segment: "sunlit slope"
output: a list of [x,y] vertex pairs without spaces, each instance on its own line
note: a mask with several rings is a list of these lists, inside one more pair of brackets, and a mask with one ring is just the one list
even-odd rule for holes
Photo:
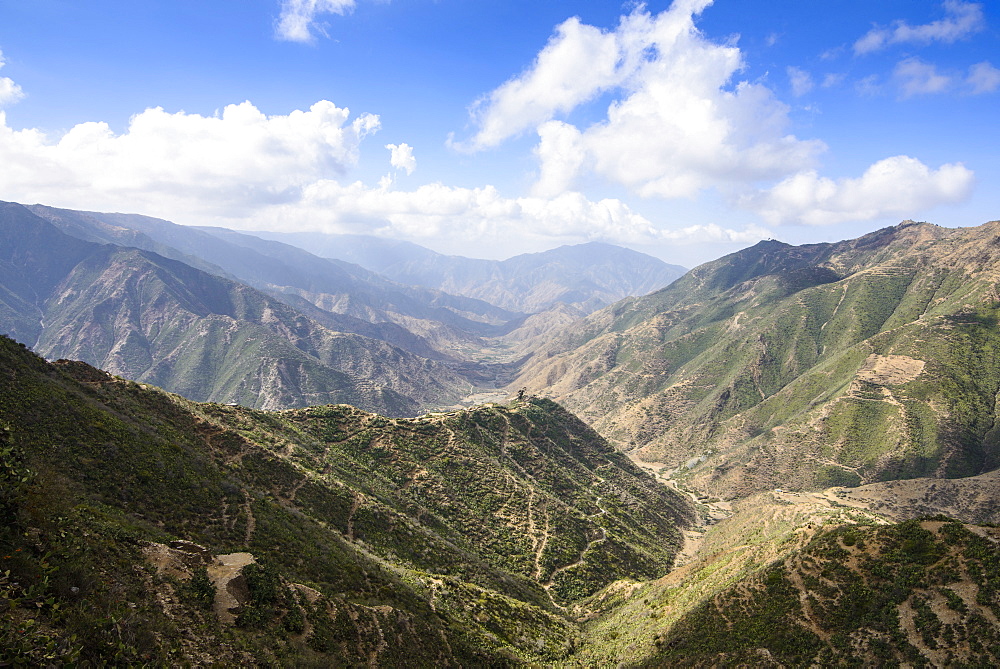
[[624,661],[624,666],[878,666],[899,664],[940,666],[987,665],[998,661],[1000,569],[996,548],[1000,535],[995,527],[968,525],[942,518],[911,519],[894,525],[866,511],[840,505],[836,497],[763,493],[734,504],[735,515],[707,531],[700,558],[662,579],[643,583],[619,582],[588,601],[593,617],[585,626],[584,642],[575,659],[588,666],[606,666]]
[[779,486],[812,487],[921,476],[966,476],[1000,466],[993,427],[1000,376],[997,331],[1000,223],[956,230],[909,222],[850,241],[797,247],[769,241],[697,268],[662,292],[618,303],[594,315],[532,358],[517,383],[556,397],[623,448],[638,448],[642,458],[684,468],[693,485],[729,496]]

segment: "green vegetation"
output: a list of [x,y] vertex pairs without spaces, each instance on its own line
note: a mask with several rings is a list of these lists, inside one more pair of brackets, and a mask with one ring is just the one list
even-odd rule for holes
[[972,476],[1000,467],[995,399],[1000,388],[1000,305],[996,300],[997,223],[951,231],[926,224],[905,223],[856,240],[798,248],[768,241],[699,267],[664,290],[611,307],[574,326],[573,332],[536,352],[516,383],[555,397],[623,449],[639,449],[643,458],[677,467],[699,458],[682,476],[684,484],[714,497],[733,498],[776,487],[805,489],[927,476]]
[[[550,401],[535,399],[413,419],[388,419],[341,404],[275,413],[193,402],[108,375],[80,363],[49,364],[8,338],[0,338],[0,471],[4,520],[0,531],[3,661],[121,663],[200,661],[202,657],[237,665],[252,657],[271,663],[328,663],[330,653],[343,661],[436,664],[551,662],[570,656],[577,633],[568,615],[574,603],[620,578],[652,578],[667,573],[680,542],[679,528],[694,519],[686,502],[637,468],[580,421]],[[195,542],[210,556],[249,551],[257,560],[240,571],[246,589],[234,625],[225,625],[212,610],[219,593],[208,557],[173,572],[155,568],[146,551],[177,539]],[[162,547],[163,559],[189,554]]]
[[[192,401],[71,361],[46,362],[7,337],[0,338],[0,665],[139,665],[143,664],[461,666],[756,666],[980,666],[1000,663],[1000,535],[994,527],[965,525],[941,515],[893,523],[857,505],[864,494],[888,514],[915,507],[989,519],[995,498],[956,499],[996,481],[901,483],[916,476],[968,476],[1000,467],[996,398],[1000,392],[1000,313],[987,238],[997,226],[955,232],[908,223],[852,242],[798,248],[770,241],[697,269],[675,286],[601,311],[526,365],[526,380],[550,387],[616,440],[675,470],[673,484],[699,492],[700,508],[637,467],[596,432],[553,401],[535,397],[406,419],[381,416],[342,403],[275,411]],[[41,285],[52,287],[70,274],[84,295],[57,314],[58,328],[80,350],[99,357],[114,349],[117,362],[196,393],[205,369],[225,370],[209,391],[262,407],[290,390],[328,402],[363,396],[370,407],[415,407],[410,400],[356,378],[401,378],[435,396],[455,390],[454,376],[417,375],[411,357],[366,347],[355,337],[327,336],[287,309],[254,293],[143,253],[69,243],[72,263],[34,268]],[[1,307],[29,305],[10,265],[0,264],[9,288]],[[150,329],[135,300],[160,303],[166,316]],[[675,569],[684,527],[701,548]],[[886,480],[858,491],[802,492]],[[159,345],[176,352],[169,365],[155,362]]]
[[[831,665],[847,660],[866,665],[905,664],[923,665],[990,664],[1000,661],[1000,630],[987,622],[996,607],[992,589],[997,575],[996,549],[980,550],[991,542],[953,521],[912,521],[876,528],[840,525],[819,534],[800,553],[757,574],[738,590],[732,589],[698,606],[661,638],[658,651],[649,656],[648,665],[688,666],[723,660],[726,664],[751,663],[763,656],[786,666]],[[959,583],[980,593],[973,602],[949,587]],[[952,612],[942,619],[935,612],[943,603]]]

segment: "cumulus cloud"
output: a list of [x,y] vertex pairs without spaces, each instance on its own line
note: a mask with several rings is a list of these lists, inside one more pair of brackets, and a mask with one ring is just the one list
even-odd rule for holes
[[853,47],[855,54],[862,55],[879,51],[891,45],[908,43],[923,44],[934,42],[952,43],[984,29],[985,21],[981,4],[954,0],[945,0],[943,6],[946,14],[946,18],[926,24],[913,26],[902,20],[896,21],[891,28],[875,27],[854,43]]
[[919,95],[941,93],[947,91],[952,85],[952,80],[950,76],[938,72],[934,65],[923,62],[916,58],[908,58],[898,63],[894,70],[893,75],[900,88],[900,93],[903,98]]
[[[825,147],[820,141],[802,141],[787,133],[788,109],[763,85],[733,80],[743,66],[741,51],[733,45],[712,43],[695,28],[694,18],[710,4],[710,0],[676,0],[669,9],[653,16],[642,5],[621,20],[615,31],[602,31],[573,19],[562,24],[529,69],[486,96],[472,112],[478,131],[466,147],[483,150],[534,127],[541,139],[535,152],[541,163],[536,193],[552,193],[571,186],[576,175],[590,171],[645,196],[692,197],[705,188],[738,186],[756,180],[779,178],[811,166]],[[603,121],[582,129],[556,118],[607,92],[615,96]]]
[[315,32],[319,32],[325,35],[325,29],[315,20],[318,15],[328,13],[343,15],[354,9],[356,0],[282,0],[280,14],[275,26],[275,36],[279,39],[304,43],[309,43],[315,40]]
[[575,16],[558,26],[555,34],[537,57],[532,68],[520,76],[510,80],[474,105],[471,113],[480,129],[466,148],[476,150],[491,147],[549,120],[557,113],[566,113],[605,90],[621,82],[631,64],[624,62],[625,55],[615,35],[582,23]]
[[539,177],[533,188],[534,194],[543,197],[556,195],[570,189],[574,178],[583,163],[584,157],[581,132],[572,125],[558,121],[549,121],[538,128],[540,141],[535,151],[541,167]]
[[[248,102],[229,106],[213,117],[151,108],[133,117],[126,131],[116,135],[106,123],[83,123],[56,137],[34,129],[14,130],[0,110],[0,190],[6,199],[82,209],[140,212],[188,224],[223,225],[239,229],[267,229],[349,231],[387,234],[418,239],[444,239],[490,245],[490,249],[524,250],[518,245],[534,240],[539,246],[595,239],[627,243],[723,241],[757,241],[762,233],[756,228],[737,230],[712,226],[693,226],[676,232],[662,229],[615,198],[593,202],[579,192],[562,192],[552,197],[505,197],[493,186],[469,189],[430,184],[411,191],[393,191],[391,178],[374,187],[358,182],[343,184],[340,179],[356,163],[363,138],[379,129],[378,117],[365,115],[352,119],[348,110],[322,100],[306,111],[268,117]],[[387,145],[393,167],[406,170],[416,165],[410,145]]]
[[192,216],[237,216],[261,206],[297,200],[304,185],[340,174],[356,162],[360,140],[380,127],[378,117],[366,114],[351,120],[349,110],[321,100],[306,111],[297,110],[285,116],[267,116],[248,102],[228,106],[217,116],[167,112],[157,107],[133,116],[125,133],[115,134],[106,123],[89,122],[77,125],[58,138],[33,129],[15,130],[8,126],[4,114],[0,114],[0,191],[11,199],[77,207],[153,212],[185,220]]
[[385,145],[386,149],[390,150],[390,162],[391,166],[398,170],[399,169],[405,170],[408,175],[412,173],[416,167],[416,161],[414,156],[412,147],[405,143],[398,144],[389,144]]
[[[667,240],[677,244],[708,242],[751,243],[770,236],[770,232],[756,225],[737,230],[714,225],[696,225],[677,230],[659,227],[618,199],[591,200],[579,192],[568,191],[553,197],[504,197],[495,187],[467,188],[450,187],[439,183],[425,185],[411,191],[394,191],[386,180],[380,188],[371,188],[359,182],[343,184],[333,180],[322,180],[305,188],[302,201],[273,206],[264,214],[271,223],[279,222],[283,229],[323,229],[334,232],[359,231],[415,239],[447,239],[454,243],[488,243],[491,249],[517,249],[519,245],[541,240],[547,245],[556,240],[567,242],[598,239],[623,243],[650,244]],[[256,223],[249,222],[245,225],[252,229]]]
[[973,94],[979,94],[995,92],[1000,88],[1000,70],[987,61],[983,61],[972,66],[966,79],[966,83]]
[[[0,77],[0,108],[16,102],[23,98],[24,95],[22,89],[12,79],[5,77]],[[0,51],[0,68],[4,68],[5,62],[2,51]]]
[[799,223],[810,225],[826,225],[850,221],[865,221],[891,217],[913,217],[919,212],[940,205],[961,202],[970,195],[974,181],[974,174],[960,163],[942,165],[936,171],[910,156],[895,156],[877,162],[870,166],[861,177],[835,180],[819,176],[815,171],[805,171],[785,179],[772,188],[744,199],[743,205],[756,211],[770,224]]
[[801,97],[811,91],[814,86],[814,84],[810,74],[801,68],[790,66],[786,69],[793,95],[797,97]]

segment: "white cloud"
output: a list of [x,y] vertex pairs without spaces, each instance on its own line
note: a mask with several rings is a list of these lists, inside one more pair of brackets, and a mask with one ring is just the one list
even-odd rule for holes
[[558,121],[550,121],[537,128],[541,140],[534,151],[540,162],[541,169],[539,177],[533,188],[534,194],[540,196],[553,196],[570,189],[574,178],[583,163],[584,157],[581,134],[574,126]]
[[934,65],[923,62],[916,58],[908,58],[898,63],[894,70],[893,75],[899,86],[902,98],[907,98],[917,95],[941,93],[946,91],[952,86],[952,80],[950,76],[939,73]]
[[[349,111],[322,100],[306,111],[296,111],[284,116],[265,116],[249,102],[227,106],[219,115],[210,117],[151,108],[133,117],[126,132],[115,134],[106,123],[83,123],[56,137],[34,129],[14,130],[0,110],[0,191],[4,199],[72,208],[145,213],[187,224],[222,225],[239,229],[267,229],[353,231],[476,245],[479,250],[521,252],[525,243],[546,249],[555,241],[565,243],[596,239],[627,243],[740,241],[761,239],[759,228],[736,230],[712,226],[694,226],[677,231],[665,231],[615,198],[594,202],[578,192],[562,192],[552,197],[505,198],[495,187],[457,188],[432,183],[411,191],[393,191],[391,178],[383,179],[377,187],[337,181],[356,162],[363,138],[379,128],[378,118],[368,114],[351,120]],[[388,145],[394,167],[405,170],[415,164],[409,145]]]
[[979,94],[995,92],[1000,88],[1000,70],[987,61],[983,61],[970,67],[969,73],[966,82],[973,94]]
[[[0,77],[0,108],[15,103],[24,97],[22,89],[12,79],[5,77]],[[0,69],[5,65],[5,61],[2,51],[0,51]]]
[[863,96],[872,97],[882,94],[882,85],[878,76],[873,74],[865,77],[855,83],[855,89],[858,94]]
[[295,201],[306,184],[340,174],[356,162],[361,139],[379,128],[378,117],[366,114],[349,121],[349,111],[322,100],[306,111],[295,111],[285,116],[266,116],[248,102],[227,106],[220,115],[208,117],[180,112],[171,114],[157,107],[133,116],[125,133],[117,135],[104,123],[82,123],[59,137],[50,137],[35,129],[15,130],[6,125],[6,117],[0,112],[0,190],[9,199],[73,207],[149,212],[183,221],[196,217],[229,216],[236,218],[267,204]]
[[798,223],[810,225],[826,225],[850,221],[865,221],[890,217],[904,217],[915,218],[918,213],[936,206],[961,202],[970,195],[974,182],[974,173],[959,163],[944,165],[934,171],[918,160],[908,156],[895,156],[877,162],[869,167],[860,178],[834,180],[820,176],[814,171],[805,171],[785,179],[769,190],[744,198],[743,205],[758,212],[769,224]]
[[[561,25],[529,70],[490,93],[473,112],[479,128],[468,147],[481,150],[534,127],[541,137],[536,153],[541,163],[536,193],[553,193],[571,186],[575,176],[588,170],[645,196],[690,197],[709,187],[729,188],[764,179],[779,178],[811,166],[825,147],[820,141],[802,141],[786,133],[788,109],[764,85],[732,81],[742,67],[742,55],[736,46],[711,42],[696,29],[693,19],[710,4],[710,0],[678,0],[667,10],[652,16],[641,6],[622,20],[614,32],[605,32],[572,19]],[[566,121],[552,123],[557,115],[566,115],[600,93],[615,94],[604,120],[582,130]]]
[[829,88],[839,86],[844,80],[846,76],[842,73],[827,73],[824,77],[821,86],[824,88]]
[[389,144],[385,145],[386,149],[390,150],[390,163],[393,168],[405,170],[408,175],[412,173],[416,167],[416,161],[414,156],[412,147],[405,143],[398,144]]
[[894,44],[914,43],[923,44],[937,41],[951,43],[984,29],[985,23],[981,4],[954,0],[945,0],[943,6],[947,16],[943,19],[926,24],[913,26],[902,20],[896,21],[891,28],[875,27],[853,44],[854,52],[859,55],[875,52]]
[[[665,241],[680,244],[707,242],[750,243],[771,236],[770,232],[755,225],[738,230],[713,225],[696,225],[677,230],[661,228],[617,199],[605,199],[595,202],[578,192],[566,191],[552,198],[538,197],[506,198],[493,185],[473,189],[450,187],[439,183],[426,185],[412,191],[393,191],[387,179],[380,188],[370,188],[359,182],[344,185],[332,180],[324,180],[308,186],[299,202],[276,205],[260,216],[273,226],[277,223],[284,229],[321,229],[334,232],[355,231],[421,240],[446,240],[455,245],[477,244],[481,254],[487,246],[491,255],[518,252],[540,240],[546,247],[557,241],[565,243],[599,239],[621,243],[650,244]],[[260,223],[248,220],[242,226],[252,229]]]
[[275,26],[275,36],[282,40],[306,43],[311,43],[315,39],[314,30],[326,35],[323,26],[317,23],[316,18],[319,14],[330,13],[343,15],[354,9],[356,0],[282,0],[280,15]]
[[814,86],[814,84],[810,74],[801,68],[790,66],[786,69],[793,93],[796,97],[800,97],[811,91]]
[[583,24],[575,16],[558,26],[555,34],[537,57],[533,67],[519,77],[513,78],[474,105],[472,113],[480,129],[467,148],[474,150],[495,146],[508,138],[519,134],[549,120],[557,113],[566,113],[605,90],[620,83],[634,64],[634,58],[627,58],[613,33],[606,33],[595,27]]

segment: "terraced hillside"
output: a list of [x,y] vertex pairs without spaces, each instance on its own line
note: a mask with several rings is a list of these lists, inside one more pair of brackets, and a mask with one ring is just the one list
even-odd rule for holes
[[683,527],[694,520],[690,504],[637,468],[581,422],[550,401],[534,399],[412,419],[387,419],[343,404],[273,412],[197,403],[74,362],[48,363],[8,338],[0,338],[0,513],[0,605],[0,661],[172,662],[409,664],[449,666],[558,661],[570,657],[578,641],[579,602],[618,578],[647,579],[669,572]]
[[1000,223],[951,230],[924,223],[907,222],[851,241],[795,247],[770,240],[695,269],[669,287],[650,296],[625,300],[593,315],[531,358],[517,384],[556,398],[622,448],[674,470],[685,483],[706,493],[735,497],[774,487],[818,488],[924,476],[954,477],[980,474],[1000,467],[995,418],[1000,379],[1000,329]]

